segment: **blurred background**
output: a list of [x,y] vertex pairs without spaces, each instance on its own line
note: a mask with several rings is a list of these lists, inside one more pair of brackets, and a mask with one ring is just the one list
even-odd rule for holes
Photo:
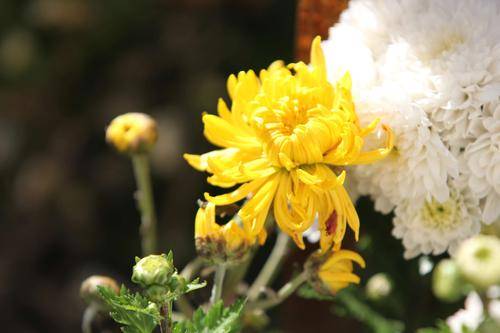
[[[275,59],[294,60],[296,2],[284,0],[105,0],[1,0],[0,5],[0,173],[2,181],[0,196],[0,316],[3,332],[78,332],[84,305],[77,295],[81,281],[91,274],[111,275],[121,283],[128,283],[134,256],[141,254],[138,233],[139,219],[133,196],[135,188],[130,161],[114,152],[104,142],[104,129],[113,117],[126,112],[145,112],[155,117],[159,125],[160,138],[153,157],[153,175],[162,250],[174,249],[176,265],[181,268],[194,256],[193,223],[197,200],[207,188],[204,175],[188,167],[181,157],[184,152],[201,153],[211,148],[202,135],[201,112],[214,112],[218,96],[226,97],[225,82],[228,75],[243,70],[265,68]],[[333,314],[329,305],[295,298],[276,311],[272,327],[281,327],[282,332],[362,331],[356,323]],[[364,254],[370,258],[369,267],[392,270],[405,281],[400,245],[389,236],[390,229],[389,218],[374,214],[369,200],[361,200],[361,217],[371,222],[372,238],[364,241],[366,249],[375,236],[384,240],[385,251],[392,251],[393,261],[373,248]],[[410,285],[408,292],[424,297],[420,305],[429,309],[431,301],[420,288]],[[258,257],[251,272],[254,276],[262,258]],[[407,269],[414,275],[416,264]],[[295,259],[305,258],[304,253],[295,255]]]

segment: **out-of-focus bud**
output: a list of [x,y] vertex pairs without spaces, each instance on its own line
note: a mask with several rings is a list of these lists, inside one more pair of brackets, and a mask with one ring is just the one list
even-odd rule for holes
[[256,310],[249,311],[245,311],[242,320],[244,328],[245,327],[249,327],[253,328],[257,330],[262,330],[267,326],[269,325],[270,319],[264,311],[260,309],[254,309]]
[[83,281],[80,288],[80,295],[85,302],[90,306],[93,306],[100,310],[104,310],[107,309],[107,306],[100,294],[97,287],[107,287],[113,291],[118,294],[120,289],[116,281],[110,277],[95,275],[91,276]]
[[233,263],[238,262],[245,258],[248,253],[249,248],[256,242],[233,220],[222,226],[216,223],[215,218],[215,205],[212,203],[207,203],[205,207],[199,208],[195,221],[195,242],[197,251],[200,256],[215,263]]
[[323,294],[335,294],[352,283],[359,284],[360,278],[353,273],[353,261],[363,268],[365,267],[365,260],[358,254],[349,250],[341,250],[324,254],[316,253],[310,256],[306,262],[305,268],[310,284],[319,292]]
[[500,241],[496,236],[482,235],[478,235],[462,242],[455,255],[455,260],[460,271],[465,280],[469,282],[479,290],[484,290],[493,285],[500,284]]
[[128,113],[119,116],[112,120],[106,131],[106,138],[107,142],[114,146],[119,152],[131,154],[148,153],[154,146],[158,138],[157,127],[155,120],[146,114],[140,113]]
[[366,294],[368,298],[374,301],[378,301],[383,299],[387,297],[391,293],[392,289],[392,283],[389,277],[384,273],[377,273],[371,277],[368,281],[366,285]]
[[148,287],[157,285],[162,286],[168,284],[175,270],[173,263],[172,251],[167,255],[164,254],[160,255],[150,255],[141,259],[136,258],[136,264],[133,268],[132,281],[144,287]]
[[456,263],[450,259],[444,259],[439,262],[434,270],[432,280],[432,289],[435,296],[441,300],[447,302],[454,302],[460,299],[465,294],[464,286],[464,282]]

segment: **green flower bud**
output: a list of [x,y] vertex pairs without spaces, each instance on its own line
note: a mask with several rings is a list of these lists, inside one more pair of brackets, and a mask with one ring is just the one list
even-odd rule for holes
[[432,278],[432,289],[435,296],[439,299],[445,302],[454,302],[460,299],[464,294],[464,282],[459,269],[454,261],[450,259],[443,259],[435,267]]
[[160,255],[150,255],[142,259],[136,258],[136,264],[133,268],[132,281],[144,287],[147,287],[155,285],[164,286],[169,282],[175,270],[171,252],[168,256],[164,254]]
[[104,310],[107,309],[107,305],[102,298],[97,288],[99,286],[103,287],[107,287],[113,291],[117,294],[119,293],[120,289],[118,285],[115,280],[109,277],[103,276],[93,275],[83,281],[80,288],[80,296],[89,306],[93,306],[100,310]]
[[389,277],[384,273],[377,273],[371,277],[368,281],[366,285],[366,289],[365,290],[367,298],[372,300],[377,301],[381,300],[385,298],[391,293],[392,289],[392,283]]
[[493,285],[500,284],[500,241],[496,236],[482,235],[478,235],[463,242],[458,249],[455,258],[457,265],[465,280],[469,282],[479,290],[484,290]]

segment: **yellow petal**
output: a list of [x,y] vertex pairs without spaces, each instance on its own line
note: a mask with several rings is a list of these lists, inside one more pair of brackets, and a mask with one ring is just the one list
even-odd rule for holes
[[206,200],[216,205],[226,205],[234,203],[243,199],[247,197],[251,193],[255,193],[262,185],[266,183],[267,178],[263,178],[261,179],[257,179],[250,182],[242,185],[234,191],[226,194],[215,196],[211,196],[207,193],[204,194]]
[[373,163],[380,160],[384,158],[389,154],[393,147],[394,143],[394,135],[392,130],[386,125],[381,125],[385,131],[387,136],[386,140],[385,147],[373,151],[365,152],[360,153],[356,160],[353,161],[352,164],[366,164]]

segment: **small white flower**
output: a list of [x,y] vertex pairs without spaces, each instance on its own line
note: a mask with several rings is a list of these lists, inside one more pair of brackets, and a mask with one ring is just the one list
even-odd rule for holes
[[307,238],[307,240],[311,243],[315,243],[319,242],[321,235],[319,228],[318,218],[316,217],[312,226],[303,233],[303,236]]
[[416,205],[411,201],[406,201],[397,206],[395,210],[395,216],[393,220],[394,226],[392,233],[397,238],[401,239],[405,249],[404,255],[407,259],[412,258],[420,254],[430,254],[437,255],[447,251],[453,253],[456,249],[460,242],[480,232],[480,212],[477,206],[477,202],[467,189],[460,189],[452,187],[450,197],[447,201],[440,203],[435,200],[427,201],[420,206]]
[[500,284],[500,240],[496,236],[488,235],[478,235],[461,243],[454,258],[461,273],[465,280],[471,283],[478,290],[486,290],[492,286]]
[[463,327],[466,327],[474,332],[477,329],[484,319],[483,312],[483,305],[481,300],[478,294],[472,291],[467,297],[465,303],[465,308],[458,311],[447,319],[446,322],[451,329],[453,333],[463,333]]

